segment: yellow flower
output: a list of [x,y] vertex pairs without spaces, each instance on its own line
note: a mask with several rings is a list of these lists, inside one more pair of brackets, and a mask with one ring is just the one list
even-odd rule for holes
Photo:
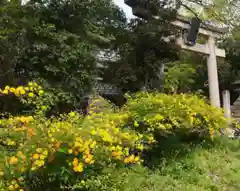
[[86,155],[90,155],[90,153],[89,149],[88,149],[84,151],[85,156]]
[[40,155],[39,159],[40,158],[42,160],[43,160],[47,157],[44,155]]
[[78,164],[78,158],[75,157],[73,161],[73,166],[77,166]]
[[16,143],[14,141],[10,140],[8,140],[7,145],[12,146],[16,145]]
[[35,164],[39,167],[43,166],[44,165],[44,161],[42,160],[39,160],[35,161]]
[[96,135],[98,133],[94,130],[92,130],[91,133],[92,135]]
[[96,140],[95,142],[94,140],[90,146],[91,149],[95,148],[96,144]]
[[112,154],[113,158],[114,157],[118,156],[118,152],[113,151]]
[[43,89],[42,91],[41,89],[39,92],[39,95],[43,95],[44,93]]
[[77,114],[74,112],[70,112],[69,115],[71,117],[73,117]]
[[135,157],[133,156],[135,155],[130,155],[129,160],[131,162],[133,162]]
[[88,164],[91,163],[93,157],[94,156],[90,155],[88,156],[86,157],[88,158],[85,158],[84,162]]
[[16,184],[14,186],[15,189],[19,188],[19,186],[20,185]]
[[2,93],[4,94],[8,94],[9,93],[8,90],[5,89]]
[[12,156],[9,161],[9,164],[14,165],[18,163],[18,158],[14,156]]
[[50,141],[52,142],[54,142],[57,141],[53,138],[52,137]]
[[27,131],[28,138],[29,137],[31,137],[37,134],[35,132],[34,129],[30,128],[29,128]]
[[73,170],[76,172],[83,172],[83,165],[84,164],[80,163],[76,166],[74,166]]
[[134,161],[137,162],[140,160],[139,156],[135,157]]
[[22,89],[19,91],[20,95],[24,95],[26,93],[24,89]]
[[38,155],[37,153],[33,155],[33,159],[39,159],[40,155],[39,157],[39,153]]
[[44,152],[43,150],[43,155],[47,156],[48,155],[48,151],[46,149]]
[[9,191],[11,191],[15,189],[13,185],[11,185],[8,187]]
[[29,81],[28,86],[33,86],[33,84],[34,83],[30,82]]
[[11,88],[9,86],[5,86],[5,90],[9,90]]
[[84,162],[88,164],[92,161],[91,160],[90,158],[87,158],[83,161],[86,161]]
[[134,126],[136,127],[140,126],[139,125],[137,121],[134,121]]
[[1,178],[4,174],[4,172],[2,171],[0,171],[0,176]]
[[24,87],[25,92],[26,91],[29,91],[29,87]]
[[19,191],[24,191],[24,189],[19,189]]
[[129,163],[129,159],[127,158],[125,158],[123,162],[126,164]]
[[30,97],[34,97],[34,95],[31,91],[28,95]]
[[72,148],[71,150],[70,148],[68,151],[69,154],[72,154],[73,152]]
[[12,93],[16,92],[15,91],[15,88],[12,88],[12,87],[8,90]]
[[75,142],[74,147],[81,147],[83,145],[79,142]]
[[76,137],[76,141],[78,142],[82,142],[82,141],[81,137]]

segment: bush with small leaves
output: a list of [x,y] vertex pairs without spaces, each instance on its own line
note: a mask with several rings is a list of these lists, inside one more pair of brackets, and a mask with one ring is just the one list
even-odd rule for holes
[[135,128],[135,129],[148,134],[150,133],[163,132],[172,132],[176,131],[181,130],[188,132],[198,131],[208,135],[213,138],[215,134],[218,134],[220,129],[227,127],[227,121],[223,114],[223,112],[221,109],[215,108],[209,105],[205,99],[197,95],[185,94],[176,94],[170,95],[158,93],[152,93],[142,92],[132,96],[128,96],[128,101],[123,110],[123,112],[128,113]]

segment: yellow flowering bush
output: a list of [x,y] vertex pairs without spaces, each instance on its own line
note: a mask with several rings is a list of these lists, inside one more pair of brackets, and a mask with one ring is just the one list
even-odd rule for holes
[[[41,190],[40,183],[53,184],[57,187],[71,187],[77,182],[84,182],[85,179],[99,172],[108,165],[127,165],[141,163],[140,155],[144,148],[144,142],[148,141],[147,137],[133,130],[130,130],[126,125],[128,121],[128,114],[115,111],[107,112],[108,109],[95,111],[96,107],[94,104],[100,100],[98,99],[90,106],[90,114],[87,116],[81,116],[76,112],[72,112],[55,117],[46,118],[39,112],[32,116],[12,116],[0,120],[1,129],[0,134],[0,141],[4,147],[0,147],[3,155],[4,160],[0,160],[0,175],[3,179],[3,190]],[[15,91],[9,87],[10,92],[17,96],[29,96],[30,91],[26,90],[25,94],[21,94],[19,88]],[[35,95],[30,97],[36,100],[40,95],[35,92],[31,92]]]
[[111,104],[106,102],[103,98],[98,98],[93,100],[90,106],[88,116],[83,116],[78,113],[73,111],[66,114],[62,114],[57,117],[45,117],[45,113],[49,107],[44,100],[46,96],[46,92],[37,84],[32,82],[25,86],[21,86],[16,88],[6,87],[0,92],[3,94],[16,96],[28,103],[35,105],[36,109],[32,115],[9,116],[0,120],[0,188],[5,191],[31,191],[46,190],[53,187],[59,190],[72,190],[76,184],[81,184],[84,188],[85,180],[98,174],[108,168],[114,168],[118,166],[127,166],[140,163],[142,162],[142,152],[157,141],[155,139],[156,132],[163,131],[172,131],[176,129],[185,129],[189,130],[200,129],[207,131],[209,135],[213,136],[215,132],[224,126],[226,122],[221,110],[216,109],[206,104],[205,100],[193,95],[170,95],[150,93],[140,93],[128,98],[127,104],[121,109],[114,108]]
[[198,130],[203,131],[212,137],[222,128],[227,128],[227,121],[224,116],[222,110],[213,107],[208,104],[205,99],[200,97],[196,95],[184,94],[177,94],[171,95],[156,93],[151,93],[143,92],[135,95],[131,97],[128,97],[128,101],[124,109],[125,111],[129,113],[133,122],[132,122],[135,128],[141,130],[146,133],[150,133],[158,131],[162,131],[169,132],[181,129],[187,131],[191,131]]
[[[99,119],[94,115],[85,118],[73,112],[67,115],[64,115],[59,118],[46,119],[36,117],[28,123],[24,124],[25,128],[18,130],[23,124],[17,123],[8,124],[7,119],[1,123],[9,125],[4,128],[4,136],[1,137],[1,141],[6,145],[6,149],[9,149],[5,157],[4,168],[0,170],[6,180],[6,190],[17,190],[26,186],[23,182],[31,175],[46,172],[51,172],[51,169],[56,174],[63,170],[74,176],[76,180],[81,180],[88,176],[88,171],[95,166],[102,167],[110,163],[120,164],[121,163],[132,164],[140,162],[140,158],[136,153],[141,153],[141,135],[133,131],[121,129],[121,125],[115,121],[109,116]],[[129,149],[135,149],[135,153],[131,153]],[[24,178],[21,182],[17,181],[20,178]],[[17,116],[13,121],[20,119]],[[17,183],[12,184],[13,179]],[[66,178],[65,175],[62,179]]]

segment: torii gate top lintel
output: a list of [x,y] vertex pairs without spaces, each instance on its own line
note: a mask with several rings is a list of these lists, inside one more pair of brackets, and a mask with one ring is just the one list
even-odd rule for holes
[[[125,3],[131,7],[133,15],[147,20],[150,19],[157,19],[160,17],[151,14],[148,10],[137,5],[139,0],[125,0]],[[229,28],[225,27],[223,28],[211,25],[211,24],[206,23],[202,23],[199,30],[199,33],[203,35],[215,37],[219,37],[229,31]],[[188,29],[191,22],[189,19],[178,14],[176,14],[176,18],[175,21],[172,22],[172,24],[181,28],[185,28]],[[165,11],[167,10],[162,10]]]
[[[229,30],[230,29],[226,27],[222,28],[215,26],[205,23],[201,23],[200,29],[205,30],[205,31],[210,32],[216,36],[216,37],[227,33]],[[191,21],[187,18],[180,15],[177,15],[176,17],[176,21],[181,21],[179,22],[185,23],[189,25],[191,24]],[[199,32],[201,33],[200,30]]]

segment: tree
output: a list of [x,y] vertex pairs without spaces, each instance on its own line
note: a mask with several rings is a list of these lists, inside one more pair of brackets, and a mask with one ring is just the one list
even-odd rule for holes
[[124,35],[118,36],[119,40],[116,43],[112,50],[116,53],[119,59],[112,61],[107,65],[109,66],[107,70],[104,74],[104,81],[114,83],[124,91],[131,91],[136,92],[142,88],[153,89],[160,89],[162,85],[161,78],[161,69],[162,65],[168,62],[178,60],[178,46],[175,45],[174,41],[166,42],[165,36],[166,37],[177,34],[177,32],[167,21],[172,19],[169,17],[165,17],[160,21],[146,21],[139,19],[133,19],[128,25],[126,29]]
[[182,12],[190,16],[195,16],[199,17],[204,21],[211,22],[211,24],[219,25],[223,24],[228,26],[231,27],[236,26],[239,22],[240,16],[239,12],[240,6],[240,2],[237,0],[187,0],[189,1],[183,0],[177,0],[178,4],[183,6]]
[[53,90],[54,94],[58,97],[56,101],[63,98],[68,100],[71,98],[71,102],[78,102],[86,92],[91,91],[93,82],[96,75],[96,58],[100,50],[110,46],[119,30],[125,25],[126,19],[124,15],[112,1],[106,0],[93,1],[83,0],[71,0],[67,1],[63,0],[31,0],[24,4],[20,4],[21,1],[10,1],[2,2],[0,24],[1,28],[0,32],[1,38],[1,53],[2,75],[4,82],[2,85],[9,84],[13,85],[18,84],[23,84],[27,81],[32,80],[40,80],[45,87]]

